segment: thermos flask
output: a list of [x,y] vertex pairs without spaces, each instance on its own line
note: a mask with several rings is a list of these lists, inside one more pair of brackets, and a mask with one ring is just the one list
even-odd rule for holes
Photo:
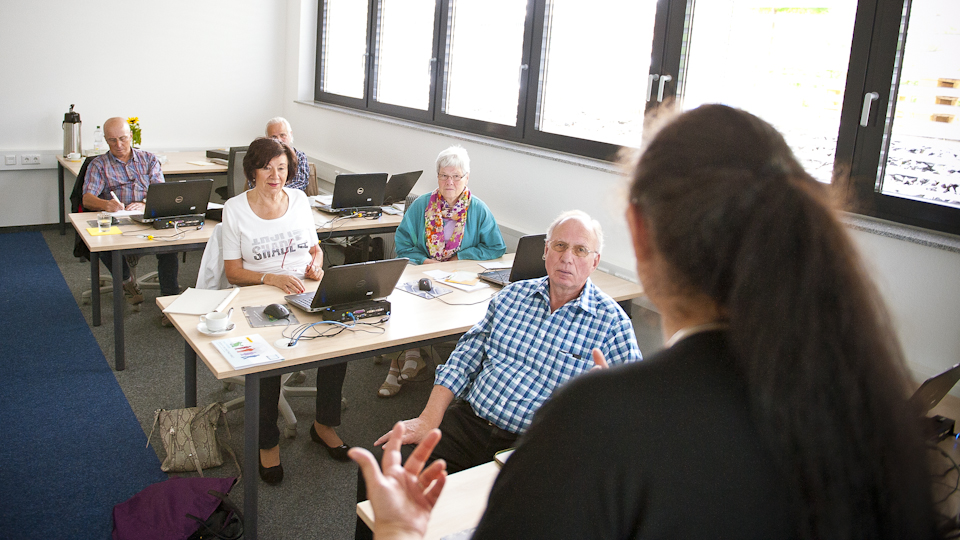
[[74,104],[70,104],[70,109],[64,116],[64,120],[62,124],[63,132],[63,153],[64,157],[71,153],[82,154],[81,137],[81,122],[79,113],[74,112]]

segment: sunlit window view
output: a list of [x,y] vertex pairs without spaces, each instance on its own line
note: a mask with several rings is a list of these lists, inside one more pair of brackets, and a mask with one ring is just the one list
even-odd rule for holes
[[537,128],[541,131],[619,145],[639,146],[643,125],[643,117],[646,101],[644,91],[649,70],[656,8],[656,2],[625,2],[621,0],[548,0],[542,48],[545,56],[541,69]]
[[374,92],[373,99],[380,102],[422,110],[427,110],[429,106],[433,48],[434,21],[436,0],[379,0],[379,25],[376,38],[376,63]]
[[799,3],[819,7],[795,7],[797,2],[781,4],[762,0],[712,0],[695,3],[685,68],[680,75],[679,99],[683,109],[692,109],[704,103],[717,102],[742,108],[767,120],[782,132],[804,166],[820,180],[828,183],[831,179],[857,2],[846,0],[827,0]]
[[322,7],[324,11],[324,24],[322,34],[321,91],[360,99],[364,97],[367,31],[367,2],[359,2],[352,0],[324,0]]
[[527,0],[451,0],[445,74],[446,83],[442,107],[445,114],[511,126],[515,126],[517,121],[523,40]]
[[955,0],[913,0],[905,40],[899,90],[896,95],[895,110],[885,167],[880,170],[881,193],[960,207],[960,71],[960,3]]

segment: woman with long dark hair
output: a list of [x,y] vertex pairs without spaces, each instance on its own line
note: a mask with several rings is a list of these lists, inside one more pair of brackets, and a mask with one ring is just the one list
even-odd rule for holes
[[[746,112],[719,105],[706,105],[675,117],[653,138],[633,170],[627,214],[641,283],[662,317],[666,349],[642,362],[583,377],[561,389],[541,410],[495,483],[486,512],[473,538],[931,538],[935,533],[929,478],[917,411],[907,404],[908,387],[903,360],[885,311],[847,234],[826,199],[826,188],[805,172],[775,128]],[[421,472],[416,461],[403,469],[391,460],[387,476],[377,475],[371,460],[354,451],[368,478],[378,524],[416,533],[415,521],[383,517],[428,511],[435,493],[404,481]],[[420,481],[443,477],[435,464]],[[416,503],[391,514],[397,500]]]

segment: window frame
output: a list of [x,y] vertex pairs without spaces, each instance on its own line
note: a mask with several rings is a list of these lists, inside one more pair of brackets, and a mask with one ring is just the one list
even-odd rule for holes
[[[853,212],[882,219],[952,234],[960,234],[960,209],[932,203],[882,194],[875,189],[881,160],[886,158],[886,138],[887,109],[894,110],[889,98],[897,92],[894,71],[898,61],[898,43],[904,4],[912,0],[858,0],[834,160],[833,189],[840,191]],[[444,71],[447,64],[447,36],[452,0],[435,0],[433,63],[431,75],[429,104],[426,111],[373,101],[373,94],[379,0],[368,0],[367,58],[362,99],[321,92],[324,20],[327,4],[321,0],[318,19],[315,101],[551,150],[615,163],[620,150],[618,145],[539,131],[536,127],[541,86],[542,49],[547,0],[527,0],[521,64],[528,66],[520,78],[516,127],[445,114],[442,109],[445,87]],[[657,102],[656,95],[659,84],[655,82],[644,112],[649,113],[673,101],[682,85],[681,68],[685,60],[688,25],[695,15],[695,0],[657,0],[649,75],[669,74],[674,78],[665,86],[663,104]],[[868,127],[858,126],[864,94],[871,90],[880,93]]]

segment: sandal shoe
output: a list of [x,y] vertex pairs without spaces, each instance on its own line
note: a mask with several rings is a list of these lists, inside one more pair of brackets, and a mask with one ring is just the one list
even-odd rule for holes
[[[398,379],[400,383],[405,383],[415,378],[426,366],[426,362],[419,356],[410,356],[406,357]],[[415,362],[415,365],[411,365],[411,362]]]
[[346,462],[350,461],[348,454],[349,446],[345,444],[335,447],[331,447],[326,444],[316,431],[315,426],[311,425],[310,430],[310,434],[313,441],[321,445],[334,460],[342,462]]
[[390,367],[388,373],[388,379],[382,383],[378,391],[377,396],[381,398],[387,398],[395,396],[399,392],[401,387],[398,380],[396,384],[389,382],[389,376],[392,375],[397,381],[400,373],[395,367]]

